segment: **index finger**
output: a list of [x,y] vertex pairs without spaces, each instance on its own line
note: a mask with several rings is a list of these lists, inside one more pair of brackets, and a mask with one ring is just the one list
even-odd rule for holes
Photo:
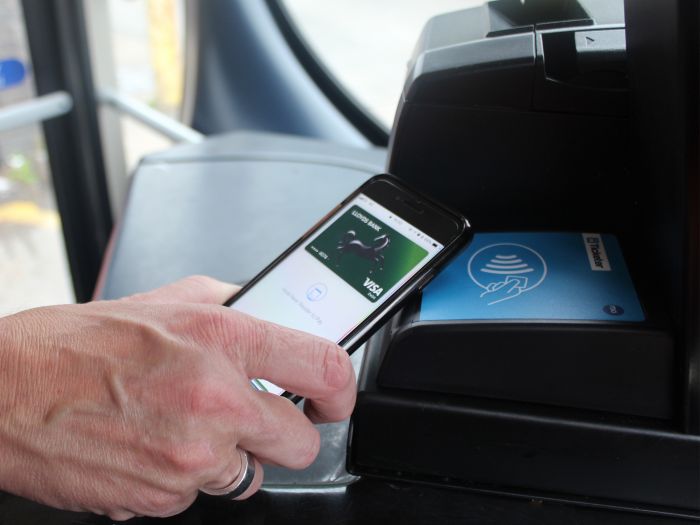
[[354,371],[347,352],[328,340],[299,331],[254,318],[240,312],[229,310],[227,330],[234,335],[226,349],[236,361],[241,363],[248,377],[265,379],[295,394],[305,397],[308,405],[307,414],[316,422],[338,421],[349,417],[355,404],[356,391]]
[[130,302],[148,303],[152,304],[183,303],[221,304],[237,292],[241,288],[234,284],[227,283],[202,275],[193,275],[153,290],[136,294],[122,298],[121,301]]

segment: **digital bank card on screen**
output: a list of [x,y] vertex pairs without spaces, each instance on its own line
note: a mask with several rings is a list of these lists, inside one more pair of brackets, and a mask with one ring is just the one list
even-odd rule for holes
[[[442,249],[442,245],[364,194],[360,194],[325,223],[313,236],[291,253],[230,306],[235,309],[261,319],[323,337],[337,343],[366,319],[380,305],[427,263]],[[278,394],[283,393],[282,389],[262,379],[252,381],[256,388]]]

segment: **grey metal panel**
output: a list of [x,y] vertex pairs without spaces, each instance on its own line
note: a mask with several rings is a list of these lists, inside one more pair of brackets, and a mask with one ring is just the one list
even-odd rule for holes
[[17,103],[0,109],[0,131],[11,130],[20,127],[39,123],[43,121],[63,115],[69,112],[73,106],[73,100],[70,94],[64,91],[60,91],[46,95],[24,102]]
[[386,149],[373,147],[359,148],[296,136],[268,133],[247,131],[224,134],[207,138],[206,142],[194,145],[180,144],[163,152],[154,154],[144,159],[143,163],[193,161],[205,159],[210,160],[242,160],[246,159],[273,160],[293,160],[299,162],[308,162],[313,164],[324,163],[335,166],[352,167],[374,171],[383,166],[386,159]]
[[[344,486],[359,479],[346,471],[346,454],[348,442],[349,420],[345,420],[337,423],[330,423],[317,425],[321,440],[320,451],[315,461],[308,467],[302,470],[294,470],[278,466],[266,465],[265,469],[263,490],[271,490],[289,488],[312,487],[320,489]],[[365,349],[364,345],[351,355],[351,360],[357,377],[362,365]],[[304,400],[298,406],[298,410],[303,410]]]
[[[267,150],[263,146],[264,136],[227,136],[218,141],[183,147],[180,151],[146,160],[135,173],[122,221],[115,235],[111,258],[105,262],[104,279],[100,296],[106,300],[154,288],[192,274],[205,274],[230,282],[244,282],[253,276],[334,206],[370,176],[381,171],[384,158],[384,151],[347,148],[343,157],[329,145],[327,154],[313,153],[323,151],[323,142],[295,138],[296,156],[289,152],[292,146],[281,137],[273,137]],[[216,152],[227,154],[228,158],[217,156]]]

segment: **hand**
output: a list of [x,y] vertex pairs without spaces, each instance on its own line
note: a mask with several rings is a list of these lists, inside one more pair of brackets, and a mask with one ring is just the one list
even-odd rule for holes
[[[38,308],[0,319],[0,489],[60,508],[106,514],[119,521],[136,515],[167,516],[181,512],[192,503],[201,487],[223,488],[235,478],[240,468],[237,446],[254,454],[261,462],[303,469],[317,457],[320,437],[312,422],[338,421],[350,416],[355,400],[354,374],[347,354],[329,341],[260,321],[220,305],[238,289],[205,277],[192,277],[154,291],[117,301]],[[252,389],[249,378],[264,378],[306,398],[304,416],[289,400]],[[243,499],[256,491],[262,482],[262,466],[257,464],[257,478]]]
[[491,283],[487,286],[486,290],[480,294],[480,298],[486,298],[489,306],[497,303],[517,297],[526,290],[528,281],[526,277],[518,276],[507,276],[504,281]]

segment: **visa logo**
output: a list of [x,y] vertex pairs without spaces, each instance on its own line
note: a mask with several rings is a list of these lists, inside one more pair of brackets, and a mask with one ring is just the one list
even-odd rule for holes
[[383,288],[382,288],[376,283],[374,281],[367,277],[366,279],[365,277],[364,287],[368,289],[370,292],[378,297],[383,292]]

